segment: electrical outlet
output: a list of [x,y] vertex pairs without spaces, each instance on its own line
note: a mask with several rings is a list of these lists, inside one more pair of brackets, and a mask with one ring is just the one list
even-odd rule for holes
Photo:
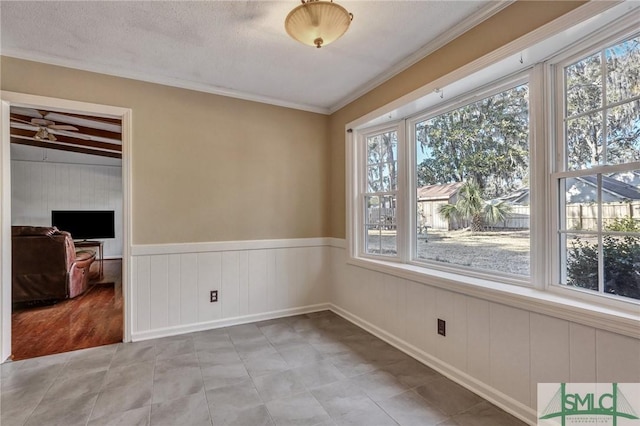
[[439,319],[437,321],[437,332],[439,335],[446,336],[446,324],[445,320]]
[[218,301],[218,292],[217,290],[213,290],[211,291],[210,292],[210,302],[213,303]]

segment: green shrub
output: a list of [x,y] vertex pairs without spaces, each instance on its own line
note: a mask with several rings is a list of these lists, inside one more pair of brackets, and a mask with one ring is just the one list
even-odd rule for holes
[[[604,292],[640,300],[640,236],[619,236],[605,235],[602,244],[604,263]],[[598,243],[589,243],[578,238],[572,242],[568,252],[567,267],[567,285],[598,291]],[[640,232],[640,222],[631,218],[625,218],[615,220],[604,229],[608,231],[627,232]]]

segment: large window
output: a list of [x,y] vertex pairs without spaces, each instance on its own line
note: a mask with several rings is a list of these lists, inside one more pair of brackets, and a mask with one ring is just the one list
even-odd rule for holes
[[562,284],[605,294],[640,299],[640,37],[632,37],[569,60],[556,66],[558,95],[562,97],[562,118],[559,122],[558,151],[560,155],[554,176],[558,188],[559,212],[560,280]]
[[459,103],[434,116],[420,117],[412,123],[416,146],[415,165],[417,234],[415,240],[415,259],[454,265],[459,267],[528,276],[530,259],[528,175],[529,163],[529,131],[528,84],[522,83],[515,86],[501,87],[479,100],[471,103]]
[[[425,275],[425,283],[440,278],[464,285],[477,285],[495,288],[496,284],[517,284],[615,306],[636,309],[640,300],[640,35],[631,17],[623,18],[624,26],[611,25],[608,31],[594,33],[559,53],[548,50],[538,63],[507,73],[497,67],[477,72],[485,78],[473,88],[474,75],[465,78],[455,96],[445,100],[440,88],[414,102],[414,109],[399,120],[407,106],[371,120],[372,126],[356,127],[353,149],[349,151],[354,174],[350,191],[351,255],[376,268],[400,268],[405,273]],[[557,49],[559,44],[548,44],[548,49]],[[497,73],[492,81],[485,77]]]
[[366,187],[363,198],[364,208],[364,240],[365,253],[392,256],[397,255],[397,202],[398,180],[398,133],[396,129],[376,132],[365,136],[366,146]]

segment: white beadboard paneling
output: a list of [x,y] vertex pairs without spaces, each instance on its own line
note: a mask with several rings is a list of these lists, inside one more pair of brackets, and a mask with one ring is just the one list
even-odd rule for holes
[[169,261],[168,256],[164,255],[150,257],[150,327],[158,328],[159,327],[167,327],[169,324],[168,300],[169,296]]
[[537,383],[561,383],[570,381],[570,349],[569,322],[564,320],[554,318],[534,313],[530,313],[531,374],[531,407],[537,407]]
[[423,285],[410,281],[406,281],[406,302],[404,315],[406,331],[406,340],[425,352],[427,347],[426,340],[427,331],[425,326],[426,320],[426,305],[425,298],[427,287]]
[[344,301],[344,305],[349,311],[362,318],[367,318],[366,308],[370,306],[370,302],[368,300],[368,288],[370,283],[367,280],[370,275],[367,270],[350,266],[346,266],[345,274],[345,278],[341,284],[343,289]]
[[453,366],[465,372],[467,368],[467,354],[467,297],[457,293],[453,293],[453,321],[447,324],[447,334],[446,339],[449,343],[447,346],[448,352],[445,359]]
[[491,386],[526,405],[530,405],[530,329],[528,312],[498,304],[490,303],[490,351],[491,373]]
[[249,293],[248,262],[249,257],[247,251],[241,251],[239,254],[239,316],[245,316],[249,314]]
[[[424,282],[409,281],[410,277],[395,278],[391,274],[347,262],[346,249],[332,246],[330,257],[332,275],[331,302],[335,311],[399,347],[469,388],[474,389],[491,401],[534,425],[537,381],[593,382],[600,381],[639,381],[640,369],[640,340],[612,333],[597,331],[593,327],[571,323],[569,319],[559,319],[541,312],[533,312],[522,306],[513,307],[474,295],[468,295]],[[436,320],[439,316],[447,321],[447,337],[442,338],[436,334]],[[398,306],[405,306],[400,310],[404,328],[397,328]],[[596,353],[598,358],[598,376],[596,377]],[[381,282],[384,292],[378,293]],[[403,292],[405,300],[401,302]]]
[[596,374],[597,382],[607,383],[611,382],[630,383],[636,383],[640,382],[640,341],[629,337],[601,330],[596,330]]
[[121,167],[111,166],[72,164],[23,161],[11,161],[12,181],[12,224],[17,225],[51,226],[51,210],[115,210],[115,239],[104,239],[104,256],[109,257],[121,257],[123,252],[123,225],[122,214],[123,196]]
[[180,254],[181,263],[180,280],[181,324],[192,324],[198,322],[198,312],[199,308],[198,291],[198,261],[197,254]]
[[[198,309],[197,322],[204,322],[214,320],[223,317],[223,312],[224,307],[233,295],[232,291],[227,295],[221,279],[224,268],[222,264],[222,253],[199,253],[195,255],[197,258],[197,291],[196,296]],[[218,302],[210,302],[210,291],[218,289]],[[234,258],[233,265],[229,265],[231,269],[235,269],[237,275],[238,261],[237,263],[237,252]]]
[[268,263],[267,250],[253,250],[248,253],[248,305],[249,314],[254,314],[262,312],[266,312],[269,310],[268,303],[268,293],[269,289],[268,284],[267,261]]
[[474,377],[486,383],[490,383],[491,378],[490,365],[490,325],[489,302],[475,298],[468,298],[467,303],[467,315],[468,319],[467,330],[467,372]]
[[396,335],[403,340],[406,340],[407,336],[407,325],[405,319],[406,312],[407,308],[407,291],[408,283],[405,279],[401,279],[397,288],[398,293],[397,304],[396,330]]
[[134,331],[140,330],[137,317],[140,301],[137,293],[138,279],[138,257],[132,257],[130,264],[130,274],[132,283],[130,295],[131,295],[129,302],[132,307],[131,312],[132,312],[131,319],[131,330]]
[[[296,247],[294,242],[288,242],[295,247],[282,248],[282,241],[273,249],[249,249],[226,251],[215,250],[208,252],[199,250],[193,253],[180,252],[172,254],[161,248],[156,254],[139,254],[133,256],[134,281],[131,286],[136,290],[132,302],[137,315],[132,330],[134,336],[158,336],[183,330],[194,330],[225,323],[242,323],[244,318],[272,318],[275,312],[287,313],[312,310],[327,303],[326,285],[327,267],[327,247],[321,246],[313,247],[306,240]],[[208,296],[211,290],[219,290],[219,301],[211,303]],[[242,246],[231,244],[232,248]]]
[[267,269],[266,282],[265,286],[267,287],[267,311],[276,311],[278,308],[279,302],[278,304],[277,280],[277,250],[267,250]]
[[400,320],[399,315],[399,294],[402,288],[402,280],[388,275],[383,275],[382,290],[381,311],[383,314],[383,329],[392,334],[398,336]]
[[446,359],[451,354],[453,347],[451,339],[451,330],[447,330],[449,335],[447,338],[437,334],[437,320],[442,319],[446,321],[447,328],[451,328],[453,321],[454,313],[453,315],[454,308],[453,293],[440,289],[435,289],[435,307],[434,316],[428,325],[427,332],[433,335],[436,343],[434,347],[436,356],[441,359]]
[[571,323],[569,328],[570,352],[570,382],[579,383],[593,383],[597,381],[596,376],[596,354],[595,350],[596,346],[595,329],[587,326]]
[[293,256],[290,250],[286,249],[276,249],[276,263],[275,268],[276,272],[275,293],[275,309],[285,309],[290,300],[290,289],[292,277],[291,271],[294,267],[290,264],[293,260]]
[[302,301],[303,305],[307,305],[312,304],[316,301],[320,301],[329,302],[328,294],[330,293],[329,283],[327,279],[327,274],[331,269],[328,263],[328,251],[331,249],[327,247],[307,247],[302,249],[305,253],[305,264],[301,266],[306,269],[310,282],[304,293]]
[[304,306],[301,299],[303,293],[300,280],[301,274],[301,265],[303,261],[304,254],[301,248],[292,248],[294,249],[284,251],[285,265],[286,265],[283,269],[279,270],[287,275],[286,279],[281,276],[282,282],[286,282],[288,289],[287,293],[288,295],[286,304],[283,308],[290,306]]
[[364,299],[365,301],[369,300],[368,307],[367,317],[373,319],[372,323],[385,330],[386,313],[388,309],[385,305],[385,299],[384,286],[385,274],[379,274],[371,271],[366,275],[368,275],[366,283],[368,287],[367,295]]
[[[466,370],[467,333],[467,314],[466,297],[462,295],[447,291],[436,289],[436,318],[428,329],[428,332],[433,334],[436,342],[436,349],[435,353],[438,358],[445,360],[451,365],[461,370]],[[441,336],[437,334],[437,319],[439,318],[446,321],[446,336]]]
[[425,302],[424,323],[424,329],[426,340],[425,352],[435,355],[437,348],[441,341],[441,337],[437,333],[437,320],[438,316],[437,309],[437,298],[436,293],[438,289],[429,286],[425,286],[424,293]]
[[220,293],[222,304],[222,317],[234,317],[239,315],[240,296],[239,281],[239,252],[236,251],[232,252],[222,252],[222,279]]
[[137,291],[136,297],[137,301],[136,309],[137,325],[138,330],[150,330],[150,281],[151,277],[150,264],[150,258],[138,258],[136,268],[136,283],[135,287]]
[[180,286],[181,282],[181,257],[179,254],[169,255],[168,274],[168,310],[169,326],[176,326],[181,324],[181,290]]

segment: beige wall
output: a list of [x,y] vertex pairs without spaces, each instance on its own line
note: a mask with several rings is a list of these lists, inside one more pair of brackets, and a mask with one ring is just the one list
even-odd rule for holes
[[327,116],[203,93],[4,57],[1,63],[1,88],[5,90],[131,108],[133,112],[132,168],[133,196],[133,244],[142,244],[315,237],[328,236],[328,120]]
[[338,238],[345,238],[345,129],[346,124],[411,92],[469,63],[526,34],[585,3],[584,1],[532,1],[520,0],[500,12],[381,85],[333,114],[330,119],[330,130],[329,134],[331,147],[330,166],[330,236]]

